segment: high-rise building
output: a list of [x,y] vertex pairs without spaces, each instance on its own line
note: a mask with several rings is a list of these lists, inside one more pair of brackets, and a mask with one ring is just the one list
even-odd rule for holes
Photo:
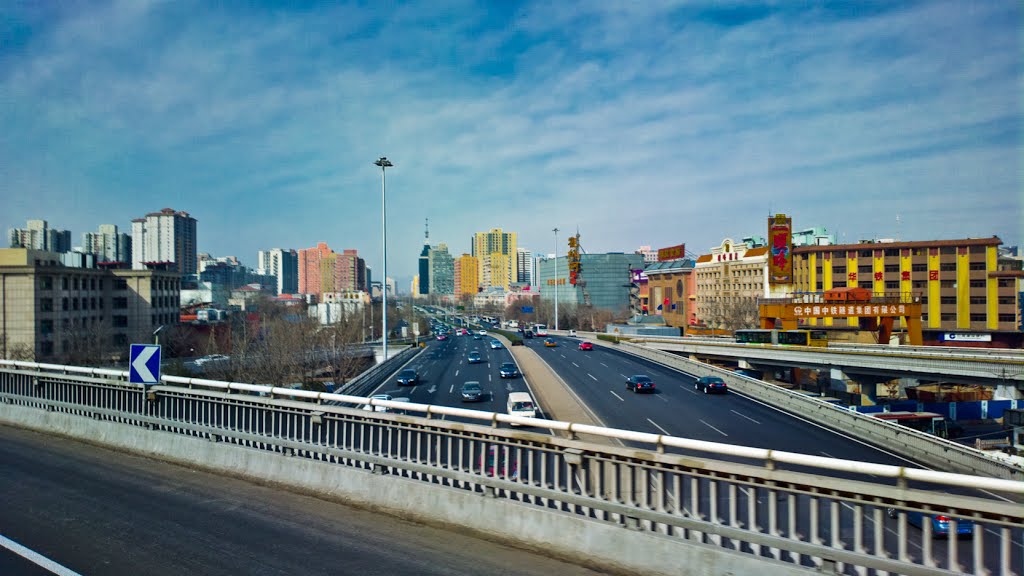
[[630,308],[630,289],[631,271],[644,268],[642,255],[617,253],[596,254],[586,253],[580,255],[580,267],[582,278],[586,281],[571,285],[569,275],[569,268],[566,255],[555,258],[543,258],[539,260],[537,272],[541,300],[553,302],[556,296],[555,287],[557,283],[557,299],[560,305],[585,305],[588,301],[594,308],[603,309],[625,314]]
[[298,253],[293,249],[284,249],[276,248],[265,251],[258,251],[257,274],[274,276],[276,280],[276,295],[287,294],[293,294],[298,292]]
[[298,250],[298,289],[299,293],[320,295],[330,293],[367,290],[369,285],[369,271],[363,259],[359,257],[356,250],[345,250],[339,254],[330,249],[326,243],[320,242],[315,248]]
[[535,278],[533,252],[524,248],[516,248],[517,264],[517,275],[516,282],[520,284],[530,285],[534,285]]
[[450,295],[454,293],[454,260],[448,249],[447,244],[441,243],[435,247],[431,248],[428,255],[429,294],[444,295]]
[[46,220],[28,220],[25,229],[9,229],[9,246],[13,248],[23,248],[48,251],[58,253],[71,252],[71,240],[70,231],[66,230],[50,229]]
[[508,289],[510,284],[518,281],[517,262],[517,237],[515,232],[503,232],[501,228],[495,228],[488,231],[474,234],[472,241],[472,255],[478,258],[480,265],[478,276],[478,284],[485,288],[496,286]]
[[196,237],[197,221],[184,211],[176,211],[170,208],[165,208],[158,212],[149,213],[143,218],[133,219],[132,224],[132,268],[138,270],[146,268],[153,264],[163,264],[183,275],[198,274]]
[[650,245],[644,245],[635,250],[635,254],[642,255],[645,263],[650,263],[658,261],[658,257],[657,250],[652,249]]
[[468,254],[464,254],[454,261],[454,292],[457,297],[465,295],[474,295],[478,292],[479,262],[477,258]]
[[131,248],[131,236],[126,233],[119,233],[117,225],[109,224],[99,225],[98,232],[87,232],[82,234],[82,252],[96,255],[98,262],[130,262],[132,257]]

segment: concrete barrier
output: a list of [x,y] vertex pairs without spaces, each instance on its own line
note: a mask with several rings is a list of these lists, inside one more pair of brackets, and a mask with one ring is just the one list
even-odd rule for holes
[[299,458],[213,441],[66,414],[5,404],[0,412],[0,422],[59,435],[217,473],[244,478],[447,529],[462,531],[487,539],[530,549],[550,556],[611,573],[703,576],[756,573],[762,576],[806,574],[813,571],[766,558],[692,544],[675,537],[582,518],[486,495],[347,467],[305,458]]

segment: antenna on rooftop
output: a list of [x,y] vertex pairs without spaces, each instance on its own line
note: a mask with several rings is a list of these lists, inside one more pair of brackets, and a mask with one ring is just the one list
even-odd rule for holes
[[429,218],[425,218],[425,243],[429,243]]

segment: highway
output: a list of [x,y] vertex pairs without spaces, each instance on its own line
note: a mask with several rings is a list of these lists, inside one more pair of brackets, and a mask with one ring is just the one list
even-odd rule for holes
[[[402,575],[551,574],[588,575],[596,572],[529,552],[286,491],[125,454],[66,439],[0,425],[0,535],[78,573],[91,576],[114,575],[246,574],[267,575],[303,574]],[[50,574],[2,547],[0,574]]]

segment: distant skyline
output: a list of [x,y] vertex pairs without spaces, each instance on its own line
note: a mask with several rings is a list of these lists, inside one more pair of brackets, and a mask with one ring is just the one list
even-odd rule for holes
[[691,252],[704,253],[724,239],[764,234],[768,214],[791,214],[795,229],[824,225],[841,243],[873,238],[928,240],[999,235],[1009,245],[1022,243],[1021,7],[1014,2],[884,2],[721,5],[701,2],[411,2],[384,10],[355,5],[294,9],[277,5],[220,7],[197,2],[150,3],[127,0],[107,3],[10,3],[0,6],[0,194],[4,231],[36,218],[72,232],[73,244],[105,223],[130,231],[130,220],[167,207],[188,212],[198,221],[198,250],[218,256],[234,255],[255,269],[257,250],[316,246],[356,249],[380,279],[380,155],[395,163],[387,172],[389,274],[402,287],[414,276],[427,217],[432,243],[447,242],[454,257],[469,251],[471,234],[499,227],[519,234],[519,244],[539,255],[554,252],[553,227],[560,227],[559,254],[565,254],[565,233],[579,229],[587,252],[625,251],[685,243]]

